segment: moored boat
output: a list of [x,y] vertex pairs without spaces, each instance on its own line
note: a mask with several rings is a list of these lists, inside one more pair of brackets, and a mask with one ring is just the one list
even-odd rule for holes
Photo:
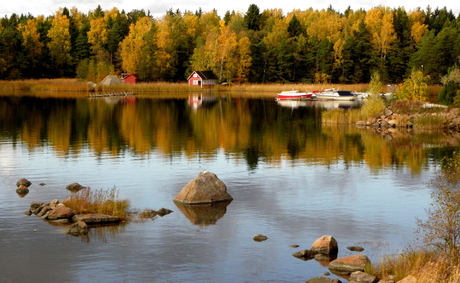
[[353,92],[349,91],[344,91],[332,89],[327,89],[323,91],[315,93],[317,99],[324,100],[356,100],[356,96]]
[[289,91],[283,91],[277,94],[278,99],[300,99],[313,98],[313,93],[301,92],[297,90],[293,90]]

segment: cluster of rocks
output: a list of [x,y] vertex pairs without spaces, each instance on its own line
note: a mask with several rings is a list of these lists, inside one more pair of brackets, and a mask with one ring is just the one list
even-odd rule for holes
[[62,225],[71,224],[65,230],[66,233],[77,235],[86,235],[89,230],[89,225],[97,225],[118,224],[121,220],[119,217],[102,214],[77,214],[63,203],[56,199],[55,199],[48,203],[36,202],[32,202],[29,208],[25,213],[26,215],[30,215],[34,214],[52,224],[64,224]]
[[[338,244],[335,238],[329,235],[324,235],[313,242],[310,249],[306,250],[302,250],[292,254],[294,256],[303,260],[309,260],[314,259],[324,266],[328,267],[329,271],[341,277],[346,278],[349,283],[395,283],[391,278],[388,280],[382,280],[372,275],[365,273],[365,269],[371,266],[371,260],[365,255],[361,254],[357,254],[340,258],[337,258],[338,252]],[[306,283],[341,283],[340,279],[333,279],[326,277],[316,277],[306,281]],[[360,252],[365,250],[359,246],[350,246],[346,248],[351,251]],[[397,281],[401,283],[407,281]]]
[[[414,124],[413,122],[418,118],[424,116],[437,116],[440,123],[439,128],[454,130],[460,130],[460,116],[459,109],[455,108],[446,109],[445,111],[422,111],[423,113],[404,114],[395,112],[390,108],[386,108],[380,116],[372,118],[366,121],[358,121],[356,124],[359,126],[370,126],[382,128],[394,128],[398,127],[407,128],[413,128]],[[438,108],[440,107],[445,108],[440,105],[428,104],[424,104],[419,106],[422,108]]]

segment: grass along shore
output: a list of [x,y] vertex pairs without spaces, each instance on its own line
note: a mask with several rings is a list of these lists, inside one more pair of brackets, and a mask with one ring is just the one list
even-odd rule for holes
[[[296,84],[284,84],[278,83],[256,84],[217,85],[211,88],[202,88],[194,86],[190,86],[185,82],[178,83],[160,82],[152,82],[148,83],[125,84],[106,86],[98,85],[96,91],[106,92],[113,91],[132,91],[138,93],[184,92],[194,92],[207,90],[239,92],[270,95],[274,96],[281,91],[290,90],[308,91],[328,89],[329,88],[343,89],[360,92],[366,91],[368,84]],[[86,81],[75,79],[40,79],[36,80],[26,80],[0,81],[0,91],[23,91],[40,92],[55,91],[85,93],[90,91],[90,88]]]

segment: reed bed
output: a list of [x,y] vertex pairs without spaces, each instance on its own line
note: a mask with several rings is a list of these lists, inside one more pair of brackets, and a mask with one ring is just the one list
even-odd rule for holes
[[451,264],[446,258],[435,252],[427,250],[421,250],[417,251],[412,251],[396,256],[384,258],[380,263],[368,271],[374,275],[382,279],[388,279],[392,277],[395,283],[396,282],[408,276],[413,276],[417,282],[430,283],[437,283],[441,282],[446,283],[455,283],[460,282],[460,266]]
[[180,83],[160,82],[155,82],[132,84],[125,84],[105,86],[98,84],[95,89],[91,88],[86,81],[75,79],[38,79],[36,80],[24,80],[0,81],[0,90],[17,91],[26,91],[45,92],[49,91],[60,92],[83,92],[94,91],[99,92],[122,91],[133,91],[137,93],[153,93],[176,92],[195,93],[209,90],[219,92],[235,92],[239,94],[244,93],[245,95],[270,96],[275,97],[278,92],[289,90],[309,91],[322,90],[330,88],[362,92],[367,89],[367,84],[294,84],[269,83],[263,84],[251,84],[217,85],[210,88],[202,88],[194,86],[189,86],[185,81]]
[[63,201],[64,204],[75,211],[80,214],[96,213],[97,214],[105,214],[118,217],[123,220],[127,219],[130,205],[129,200],[120,200],[118,197],[118,190],[114,187],[107,190],[102,189],[98,190],[92,190],[88,187],[74,194],[69,198]]

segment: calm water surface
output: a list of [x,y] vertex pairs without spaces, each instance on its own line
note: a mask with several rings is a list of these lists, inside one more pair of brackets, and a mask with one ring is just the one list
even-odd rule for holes
[[[270,99],[251,99],[223,97],[194,100],[187,98],[161,99],[138,96],[134,99],[101,99],[18,96],[2,95],[0,99],[0,271],[0,282],[301,282],[322,275],[328,269],[314,260],[303,261],[291,256],[294,252],[310,248],[312,242],[323,235],[333,235],[339,243],[339,257],[355,254],[347,250],[346,246],[359,245],[365,248],[364,253],[376,263],[382,256],[401,252],[414,237],[415,217],[423,218],[430,202],[430,188],[426,185],[438,169],[439,159],[457,146],[457,138],[402,133],[390,139],[365,128],[321,126],[320,119],[323,108],[346,107],[350,105],[316,105],[312,103],[281,105]],[[97,189],[118,188],[120,198],[130,199],[132,208],[137,210],[167,208],[174,210],[172,214],[142,222],[138,221],[115,227],[92,228],[87,239],[62,234],[60,226],[53,226],[36,217],[23,215],[32,201],[48,202],[54,199],[63,200],[71,194],[64,188],[73,181]],[[217,217],[217,222],[199,217],[187,217],[172,201],[175,195],[202,170],[212,171],[225,183],[234,200]],[[16,181],[24,176],[33,183],[28,194],[22,198],[15,193]],[[268,241],[256,242],[251,238],[258,233],[268,236]]]

